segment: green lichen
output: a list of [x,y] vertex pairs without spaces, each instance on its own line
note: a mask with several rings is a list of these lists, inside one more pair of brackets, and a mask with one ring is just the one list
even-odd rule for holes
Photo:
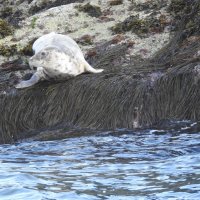
[[102,13],[100,7],[92,5],[90,3],[86,3],[88,4],[77,6],[77,8],[79,11],[87,13],[89,16],[94,17],[98,17],[102,15]]
[[31,28],[34,29],[36,25],[36,22],[38,18],[37,17],[33,17],[31,21]]
[[15,55],[17,52],[17,45],[10,45],[12,46],[4,45],[0,45],[0,55],[8,57]]
[[4,21],[6,20],[0,19],[0,39],[1,39],[7,36],[12,34],[13,33],[12,28],[8,23],[9,22]]

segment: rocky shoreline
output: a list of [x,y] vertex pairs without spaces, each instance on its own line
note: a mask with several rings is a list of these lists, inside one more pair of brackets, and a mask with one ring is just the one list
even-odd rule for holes
[[[31,136],[33,132],[38,133],[39,130],[51,128],[60,124],[67,127],[79,127],[97,129],[106,129],[125,128],[132,129],[146,127],[165,119],[186,120],[198,121],[200,117],[199,107],[199,82],[200,62],[199,57],[200,45],[199,26],[200,18],[198,14],[200,10],[200,3],[196,1],[169,0],[101,1],[66,1],[66,5],[60,4],[61,1],[53,0],[46,4],[42,1],[15,1],[13,7],[10,0],[10,10],[17,4],[22,13],[16,22],[12,22],[8,15],[4,15],[3,21],[12,24],[13,31],[7,35],[1,33],[0,48],[1,60],[0,71],[0,110],[2,114],[0,118],[0,143],[10,143]],[[88,61],[96,68],[104,68],[105,72],[97,75],[85,74],[65,82],[55,83],[44,82],[26,90],[17,90],[12,86],[21,78],[29,78],[32,72],[27,65],[27,60],[31,53],[31,44],[38,36],[51,31],[55,31],[63,34],[67,34],[76,39],[83,50]],[[1,17],[3,12],[1,7]],[[13,11],[13,15],[17,12]]]

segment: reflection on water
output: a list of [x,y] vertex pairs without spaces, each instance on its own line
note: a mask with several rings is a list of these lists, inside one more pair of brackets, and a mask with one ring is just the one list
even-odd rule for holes
[[64,200],[87,200],[105,199],[114,200],[141,200],[177,199],[200,200],[200,133],[183,133],[157,132],[150,130],[140,132],[120,131],[116,134],[110,133],[104,133],[93,136],[90,136],[53,141],[37,142],[39,141],[26,142],[14,145],[0,145],[0,200]]

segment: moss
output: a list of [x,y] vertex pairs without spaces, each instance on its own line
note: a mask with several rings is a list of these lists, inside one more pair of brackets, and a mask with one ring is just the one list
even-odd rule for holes
[[88,4],[81,6],[83,5],[81,5],[77,7],[79,11],[84,12],[86,12],[89,16],[94,17],[98,17],[102,15],[102,13],[100,7],[92,5],[90,3],[86,3]]
[[13,32],[11,27],[5,20],[1,19],[0,20],[0,39],[1,39],[7,36],[12,34],[12,32]]
[[9,45],[0,45],[0,55],[8,57],[15,55],[17,52],[17,46],[15,45],[7,46]]

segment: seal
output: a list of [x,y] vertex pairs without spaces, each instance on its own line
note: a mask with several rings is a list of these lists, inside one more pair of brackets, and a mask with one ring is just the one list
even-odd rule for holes
[[22,88],[29,87],[43,80],[66,80],[71,77],[74,77],[81,74],[85,72],[96,73],[101,73],[104,69],[95,69],[87,63],[81,50],[78,45],[73,39],[68,36],[53,32],[42,36],[35,41],[32,48],[35,54],[29,60],[29,65],[31,69],[36,69],[36,71],[30,79],[31,80],[22,81],[15,85],[16,88]]

